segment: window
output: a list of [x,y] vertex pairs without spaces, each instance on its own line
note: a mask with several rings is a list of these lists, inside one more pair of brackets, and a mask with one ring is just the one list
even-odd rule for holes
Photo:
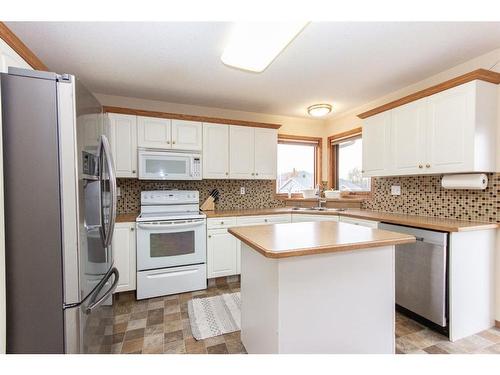
[[321,138],[292,136],[290,135],[279,135],[278,140],[277,167],[277,177],[276,190],[278,194],[294,194],[301,193],[303,189],[313,188],[319,183],[320,179],[320,170],[319,170],[321,154]]
[[371,189],[371,178],[362,178],[362,142],[361,129],[358,129],[340,134],[336,136],[329,137],[329,144],[331,149],[330,154],[330,181],[331,187],[337,190],[353,192],[369,192]]

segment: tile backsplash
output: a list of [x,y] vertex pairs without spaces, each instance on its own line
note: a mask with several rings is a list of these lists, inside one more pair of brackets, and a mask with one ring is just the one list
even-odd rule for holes
[[[217,188],[220,193],[219,201],[215,205],[216,209],[236,209],[259,208],[280,207],[284,206],[284,202],[275,198],[275,181],[271,180],[212,180],[190,181],[149,181],[135,179],[119,178],[116,183],[120,189],[120,195],[118,198],[118,214],[131,213],[135,213],[140,211],[140,194],[142,190],[167,190],[171,189],[188,190],[198,190],[200,193],[200,204],[204,202],[211,190]],[[245,187],[245,195],[240,195],[240,187]]]
[[[373,179],[372,198],[363,203],[363,208],[380,211],[465,220],[492,222],[500,222],[500,173],[488,173],[488,187],[484,190],[465,190],[445,189],[441,187],[441,176],[382,177]],[[401,196],[391,196],[391,185],[401,185]]]

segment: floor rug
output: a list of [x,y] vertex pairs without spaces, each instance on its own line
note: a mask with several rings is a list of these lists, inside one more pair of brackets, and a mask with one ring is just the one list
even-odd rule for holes
[[193,337],[197,340],[200,340],[240,330],[241,314],[241,305],[240,292],[224,294],[211,297],[201,298],[194,298],[188,302],[188,313]]

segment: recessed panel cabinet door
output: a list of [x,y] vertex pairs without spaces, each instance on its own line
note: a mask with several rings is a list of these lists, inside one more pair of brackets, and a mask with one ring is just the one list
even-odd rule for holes
[[255,179],[255,128],[243,126],[230,126],[230,156],[229,160],[230,169],[229,171],[231,179]]
[[203,164],[203,178],[210,179],[225,179],[229,178],[229,125],[203,123],[203,156],[202,160]]
[[201,151],[202,147],[202,123],[200,122],[180,120],[172,120],[171,124],[172,140],[172,149]]
[[137,127],[138,147],[149,148],[158,148],[167,149],[171,148],[171,120],[162,118],[144,117],[138,116],[137,121],[138,129]]
[[391,165],[390,164],[390,159],[392,151],[390,135],[391,127],[391,112],[387,111],[368,118],[363,121],[362,131],[363,141],[362,169],[364,177],[386,175],[390,174]]
[[426,152],[425,137],[427,117],[427,97],[420,100],[401,106],[392,111],[392,140],[394,160],[394,171],[399,175],[424,173],[426,168]]
[[132,178],[137,177],[137,117],[132,115],[128,115],[109,113],[108,115],[108,128],[107,133],[109,133],[113,160],[115,165],[115,169],[117,177],[127,177]]
[[220,229],[218,230],[209,230],[207,238],[207,260],[208,278],[227,276],[236,274],[238,270],[238,264],[237,266],[238,256],[237,252],[238,248],[237,239],[232,235],[228,233],[226,229]]
[[274,129],[255,128],[255,179],[276,179],[277,159],[277,131]]
[[112,246],[115,266],[119,272],[119,282],[115,293],[132,290],[136,290],[136,240],[135,223],[116,223],[112,241]]
[[428,141],[428,159],[426,164],[429,173],[439,173],[464,172],[473,170],[474,150],[474,116],[475,94],[475,82],[471,82],[428,97],[429,106]]

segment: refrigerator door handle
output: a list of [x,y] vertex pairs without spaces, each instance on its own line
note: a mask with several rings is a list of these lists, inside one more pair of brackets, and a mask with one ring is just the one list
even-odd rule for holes
[[[101,135],[101,142],[100,159],[101,167],[99,172],[102,186],[103,172],[102,164],[104,160],[103,156],[107,162],[107,166],[110,189],[110,208],[108,228],[104,229],[104,246],[108,248],[111,244],[116,218],[117,196],[117,188],[116,177],[109,142],[105,135]],[[104,226],[104,211],[102,205],[101,207],[101,212],[102,222]],[[105,200],[101,198],[101,204],[104,204]],[[101,192],[101,196],[102,198],[102,190]]]
[[[103,302],[112,295],[116,288],[118,284],[119,280],[119,272],[117,268],[113,267],[109,274],[108,274],[106,278],[101,281],[101,284],[96,290],[92,296],[89,304],[85,310],[85,314],[89,314]],[[107,282],[114,274],[115,278],[113,283],[109,289],[102,297],[97,300],[95,300]]]

